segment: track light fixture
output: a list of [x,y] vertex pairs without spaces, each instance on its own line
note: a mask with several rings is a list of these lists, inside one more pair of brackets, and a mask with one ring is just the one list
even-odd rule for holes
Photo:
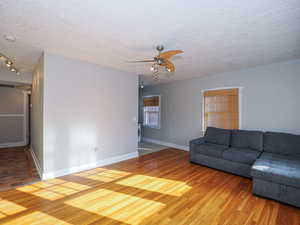
[[6,66],[9,71],[14,72],[18,75],[20,75],[20,70],[15,67],[14,68],[13,61],[11,59],[4,55],[5,54],[0,53],[0,61],[4,61],[4,62]]
[[10,68],[12,65],[13,64],[12,61],[8,60],[6,60],[5,63],[8,68]]

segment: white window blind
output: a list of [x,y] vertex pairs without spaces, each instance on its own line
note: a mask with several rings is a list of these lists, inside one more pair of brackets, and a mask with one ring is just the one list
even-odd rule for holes
[[144,118],[143,125],[146,126],[154,128],[159,128],[160,126],[160,105],[159,96],[148,96],[150,97],[145,97],[143,98],[144,108],[143,106]]

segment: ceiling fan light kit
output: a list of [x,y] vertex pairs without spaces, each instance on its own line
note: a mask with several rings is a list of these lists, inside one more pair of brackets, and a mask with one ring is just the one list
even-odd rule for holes
[[[153,75],[152,76],[154,81],[158,81],[160,77],[160,71],[172,73],[170,72],[175,72],[175,65],[169,59],[175,55],[183,53],[183,51],[181,50],[172,50],[164,52],[161,52],[164,50],[164,46],[162,45],[158,45],[157,47],[156,45],[156,50],[159,52],[158,55],[153,58],[153,60],[146,60],[132,61],[136,63],[154,62],[150,68],[150,69],[153,73]],[[164,68],[164,70],[160,70],[160,67]]]
[[19,68],[18,70],[15,66],[14,68],[13,61],[11,59],[4,55],[5,54],[0,53],[0,60],[4,61],[5,64],[7,69],[12,72],[14,72],[18,75],[20,75],[20,73]]

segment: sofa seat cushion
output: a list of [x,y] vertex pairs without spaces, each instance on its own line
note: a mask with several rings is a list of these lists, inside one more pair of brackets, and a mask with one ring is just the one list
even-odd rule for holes
[[213,144],[228,146],[229,146],[230,142],[231,134],[231,130],[218,128],[212,127],[208,127],[206,130],[204,137],[205,142]]
[[255,150],[259,151],[263,151],[263,135],[264,133],[260,131],[256,131],[240,130],[234,130],[232,131],[231,146],[234,148],[242,148]]
[[263,153],[260,158],[256,161],[252,167],[251,171],[251,175],[255,178],[268,181],[274,182],[279,184],[283,184],[300,188],[300,157],[288,156],[270,153]]
[[229,149],[224,151],[223,154],[223,158],[230,161],[242,163],[250,165],[252,165],[259,156],[261,153],[258,151],[253,150],[249,149],[239,148],[229,148]]
[[224,150],[228,149],[228,147],[220,145],[213,144],[207,143],[202,143],[204,144],[200,144],[195,147],[195,152],[201,154],[214,157],[221,158],[222,158],[222,154]]

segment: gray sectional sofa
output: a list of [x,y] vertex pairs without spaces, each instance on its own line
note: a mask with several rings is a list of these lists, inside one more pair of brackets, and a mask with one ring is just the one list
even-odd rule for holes
[[235,174],[253,179],[253,193],[257,195],[273,199],[299,207],[300,207],[300,135],[295,135],[283,133],[239,130],[231,130],[208,127],[203,138],[200,138],[190,141],[190,161],[199,164],[218,169]]

